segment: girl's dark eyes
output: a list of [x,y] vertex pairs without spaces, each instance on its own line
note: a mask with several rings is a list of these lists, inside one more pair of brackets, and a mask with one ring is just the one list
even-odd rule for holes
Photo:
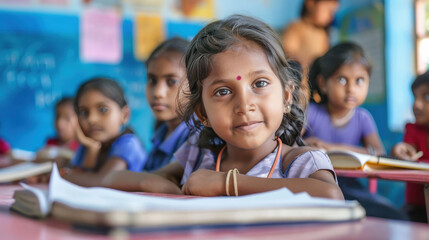
[[99,106],[99,111],[102,113],[106,113],[108,110],[108,108],[104,106],[100,107]]
[[167,79],[167,82],[168,86],[173,86],[177,85],[178,81],[177,79],[171,78],[172,79]]
[[424,100],[425,102],[429,102],[429,94],[424,94],[423,98],[424,96]]
[[223,88],[218,90],[216,91],[215,91],[214,95],[217,96],[224,96],[230,94],[231,92],[229,89]]
[[78,113],[79,117],[87,117],[88,115],[88,111],[86,110],[79,110]]
[[147,81],[148,84],[152,85],[156,85],[157,81],[154,77],[150,76],[148,76]]
[[259,88],[260,88],[264,87],[268,85],[268,82],[265,80],[258,80],[258,81],[254,83],[254,87]]

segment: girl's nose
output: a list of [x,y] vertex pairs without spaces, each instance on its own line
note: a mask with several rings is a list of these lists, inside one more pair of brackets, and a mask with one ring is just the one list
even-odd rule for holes
[[165,98],[167,93],[167,88],[166,84],[162,83],[163,82],[158,82],[154,87],[153,92],[154,90],[154,97],[157,98]]
[[251,95],[247,89],[242,89],[242,90],[237,92],[236,95],[235,113],[238,114],[246,114],[251,111],[254,111],[255,107],[254,102],[253,104],[253,99]]
[[413,105],[413,109],[417,110],[421,110],[423,107],[423,101],[417,98],[416,98]]
[[98,114],[94,111],[90,111],[88,114],[88,122],[91,124],[95,123],[96,121],[97,123],[98,118]]

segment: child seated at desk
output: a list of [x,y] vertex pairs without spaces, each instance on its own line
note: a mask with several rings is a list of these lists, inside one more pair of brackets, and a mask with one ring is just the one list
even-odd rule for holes
[[304,99],[299,80],[295,77],[283,51],[280,40],[277,35],[268,25],[253,18],[239,15],[234,15],[224,20],[219,20],[207,25],[193,39],[186,55],[186,65],[189,88],[186,101],[180,103],[183,119],[187,122],[192,120],[195,112],[200,121],[195,121],[195,126],[202,131],[192,136],[175,154],[177,160],[152,174],[148,173],[133,173],[115,172],[105,178],[106,186],[120,189],[155,192],[181,193],[204,196],[241,195],[267,191],[285,187],[295,193],[304,191],[313,196],[329,198],[343,199],[342,193],[336,183],[336,176],[328,157],[323,152],[307,147],[291,147],[295,143],[303,145],[300,135],[304,122],[303,104],[292,99]]
[[[383,154],[384,150],[374,121],[370,113],[359,106],[363,103],[367,95],[372,67],[362,48],[355,43],[345,42],[332,47],[329,51],[314,61],[310,69],[309,80],[313,89],[311,93],[317,92],[321,99],[320,103],[310,103],[308,110],[308,121],[305,129],[304,138],[308,145],[327,150],[343,149],[368,154]],[[338,177],[339,184],[347,200],[358,200],[366,210],[368,216],[372,216],[399,219],[407,218],[386,199],[379,195],[373,195],[363,188],[356,178]]]
[[156,129],[152,141],[152,149],[148,155],[146,163],[143,170],[151,172],[170,163],[174,158],[173,153],[187,140],[189,133],[189,129],[186,124],[179,117],[176,112],[177,108],[176,97],[180,90],[180,88],[186,80],[186,71],[183,58],[189,45],[188,41],[177,37],[165,41],[158,46],[151,54],[146,62],[147,72],[146,96],[148,101],[157,121]]
[[75,137],[76,128],[78,123],[77,124],[77,119],[73,104],[74,99],[69,97],[65,97],[58,101],[55,107],[55,120],[54,124],[57,136],[53,138],[48,139],[45,146],[40,150],[37,153],[35,161],[40,162],[54,160],[60,168],[66,166],[73,157],[75,152],[79,146],[79,143]]
[[[423,151],[423,156],[418,161],[429,163],[429,143],[428,139],[429,125],[429,70],[427,72],[417,77],[411,87],[414,97],[413,111],[415,118],[415,123],[407,123],[405,127],[405,132],[403,142],[396,144],[392,149],[391,154],[396,157],[406,160],[416,160],[414,157],[418,151]],[[427,222],[427,218],[424,193],[422,184],[408,183],[406,185],[405,204],[404,209],[412,221],[423,222]]]
[[128,122],[130,115],[130,110],[125,99],[124,92],[118,83],[111,79],[99,77],[91,79],[80,86],[77,92],[74,103],[74,107],[78,117],[79,127],[77,129],[77,137],[82,146],[78,150],[72,162],[72,166],[82,168],[85,172],[73,169],[65,173],[64,178],[70,181],[83,186],[99,186],[103,177],[112,171],[126,169],[133,171],[141,171],[145,162],[146,154],[139,140],[132,130],[123,126]]

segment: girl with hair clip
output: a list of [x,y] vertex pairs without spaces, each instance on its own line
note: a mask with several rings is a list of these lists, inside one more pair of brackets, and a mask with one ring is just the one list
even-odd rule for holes
[[118,83],[112,79],[99,77],[91,79],[80,86],[75,97],[74,107],[78,117],[79,127],[77,129],[77,137],[81,145],[72,161],[72,166],[80,169],[72,169],[67,171],[63,171],[65,179],[83,186],[99,186],[104,176],[113,171],[118,170],[127,169],[133,171],[140,171],[144,165],[146,155],[141,143],[135,134],[128,128],[122,127],[128,122],[130,115],[130,111],[125,99],[124,92]]
[[186,124],[181,120],[176,112],[176,95],[178,95],[180,88],[186,80],[186,70],[183,58],[189,45],[188,41],[177,37],[165,41],[155,48],[149,57],[146,62],[147,72],[146,96],[157,121],[156,129],[152,141],[152,147],[143,170],[146,171],[153,171],[170,163],[174,158],[173,153],[187,140],[189,133],[189,129]]
[[[325,54],[315,60],[311,67],[309,75],[309,81],[312,88],[312,101],[319,100],[319,103],[310,103],[308,110],[308,120],[305,128],[304,139],[308,145],[327,150],[348,150],[361,153],[381,155],[385,153],[376,125],[370,113],[359,106],[364,102],[368,92],[370,77],[372,66],[370,62],[359,45],[349,42],[344,42],[333,47]],[[339,184],[347,200],[358,200],[365,207],[368,216],[402,219],[406,219],[404,215],[397,211],[390,202],[379,195],[373,195],[363,188],[356,178],[338,178]],[[320,99],[314,97],[317,93]]]
[[[193,134],[185,144],[175,153],[176,161],[159,170],[154,174],[140,174],[140,178],[135,178],[134,185],[144,191],[172,192],[177,194],[180,185],[183,193],[202,196],[241,195],[267,191],[285,187],[296,193],[305,191],[314,196],[339,199],[344,199],[336,181],[336,177],[329,159],[323,152],[307,147],[292,147],[293,144],[304,145],[299,135],[304,123],[303,103],[293,100],[303,100],[300,82],[293,74],[284,54],[280,40],[277,35],[269,26],[254,18],[238,15],[234,15],[226,19],[213,22],[204,27],[193,39],[186,55],[186,65],[189,88],[187,99],[179,104],[183,119],[187,122],[193,119],[195,112],[200,121],[193,121],[199,134]],[[156,180],[169,179],[170,184]],[[125,186],[116,185],[115,189]]]

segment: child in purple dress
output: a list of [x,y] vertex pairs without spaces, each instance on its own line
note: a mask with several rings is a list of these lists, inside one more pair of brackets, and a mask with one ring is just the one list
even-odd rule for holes
[[[319,103],[310,103],[308,110],[308,121],[305,129],[304,140],[311,146],[328,150],[349,150],[361,153],[372,154],[384,154],[384,148],[381,142],[374,120],[368,111],[359,107],[364,101],[368,92],[371,70],[372,66],[366,57],[362,48],[355,43],[345,42],[332,47],[326,54],[315,60],[310,69],[309,78],[312,88],[312,96],[314,101],[318,99]],[[390,202],[379,195],[372,195],[362,187],[356,178],[338,178],[339,184],[347,200],[358,200],[365,207],[368,216],[402,219],[406,219],[405,215],[394,208]]]

